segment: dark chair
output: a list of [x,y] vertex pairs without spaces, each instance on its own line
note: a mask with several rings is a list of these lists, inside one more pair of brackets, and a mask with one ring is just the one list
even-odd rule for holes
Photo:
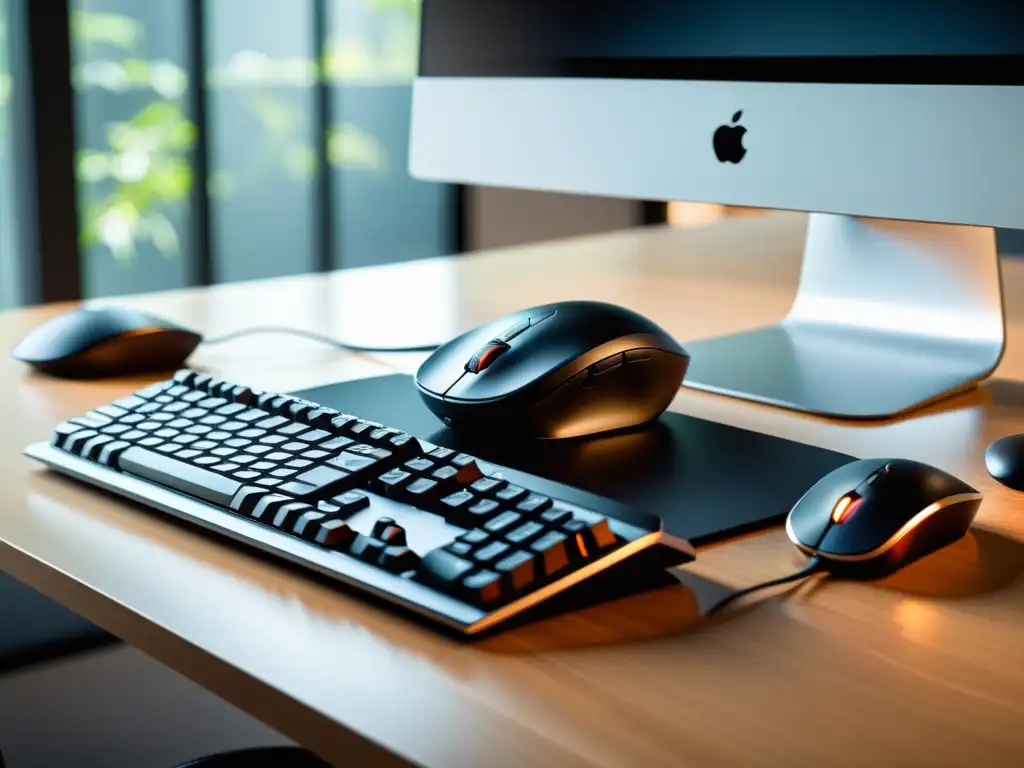
[[[296,747],[266,747],[241,750],[204,757],[178,766],[175,768],[329,768],[328,764],[318,758],[309,751]],[[3,768],[1,759],[0,768]]]

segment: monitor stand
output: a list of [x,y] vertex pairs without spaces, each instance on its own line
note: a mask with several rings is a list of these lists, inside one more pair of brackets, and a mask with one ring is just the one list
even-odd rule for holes
[[972,387],[995,370],[1004,350],[1004,322],[999,261],[993,228],[873,219],[829,214],[810,214],[799,287],[789,314],[778,324],[741,333],[683,344],[692,357],[684,386],[820,415],[858,419],[887,418]]

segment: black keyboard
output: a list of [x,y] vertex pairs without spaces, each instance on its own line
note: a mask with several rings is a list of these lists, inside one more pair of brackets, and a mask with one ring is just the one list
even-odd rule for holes
[[291,396],[258,391],[185,369],[172,378],[56,426],[50,443],[32,446],[25,452],[57,470],[392,601],[469,634],[491,627],[599,572],[639,555],[649,556],[653,567],[665,567],[694,559],[691,545],[664,533],[660,519],[599,496],[437,446],[403,432]]

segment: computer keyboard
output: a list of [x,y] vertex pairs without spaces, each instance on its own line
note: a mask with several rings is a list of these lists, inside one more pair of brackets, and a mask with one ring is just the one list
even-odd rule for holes
[[31,446],[25,452],[55,469],[391,601],[468,634],[491,627],[608,568],[640,556],[650,557],[652,567],[665,567],[694,559],[690,543],[665,534],[659,519],[613,501],[426,442],[404,432],[287,395],[258,391],[185,369],[169,379],[56,426],[50,443]]

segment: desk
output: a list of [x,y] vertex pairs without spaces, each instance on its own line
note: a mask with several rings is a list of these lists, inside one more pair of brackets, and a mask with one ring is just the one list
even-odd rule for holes
[[[52,424],[141,387],[141,379],[78,383],[34,377],[5,356],[0,361],[0,567],[342,766],[387,765],[401,759],[438,768],[495,766],[858,765],[1011,765],[1024,755],[1024,501],[987,478],[981,460],[986,444],[1024,426],[1024,316],[1010,304],[1009,350],[994,381],[906,420],[869,426],[844,424],[683,389],[671,407],[686,413],[862,456],[907,456],[937,465],[965,478],[987,494],[971,537],[877,585],[820,581],[709,622],[699,620],[693,590],[669,587],[541,621],[475,644],[461,643],[389,612],[44,471],[18,454],[24,445],[48,437]],[[419,330],[450,334],[512,309],[570,297],[601,299],[635,307],[684,340],[733,331],[774,320],[785,312],[795,287],[805,219],[798,215],[770,215],[689,231],[652,229],[364,271],[193,290],[120,300],[214,334],[268,319],[343,334],[356,322],[378,313],[385,336],[396,324],[397,305]],[[202,350],[193,361],[223,377],[268,389],[299,389],[351,377],[415,369],[422,355],[358,356],[284,338],[260,338]],[[684,578],[743,586],[791,571],[799,559],[779,528],[701,551]],[[8,348],[34,325],[66,307],[48,307],[0,315],[0,347]],[[1024,263],[1004,270],[1008,296],[1024,296]],[[401,301],[379,302],[381,285]]]

